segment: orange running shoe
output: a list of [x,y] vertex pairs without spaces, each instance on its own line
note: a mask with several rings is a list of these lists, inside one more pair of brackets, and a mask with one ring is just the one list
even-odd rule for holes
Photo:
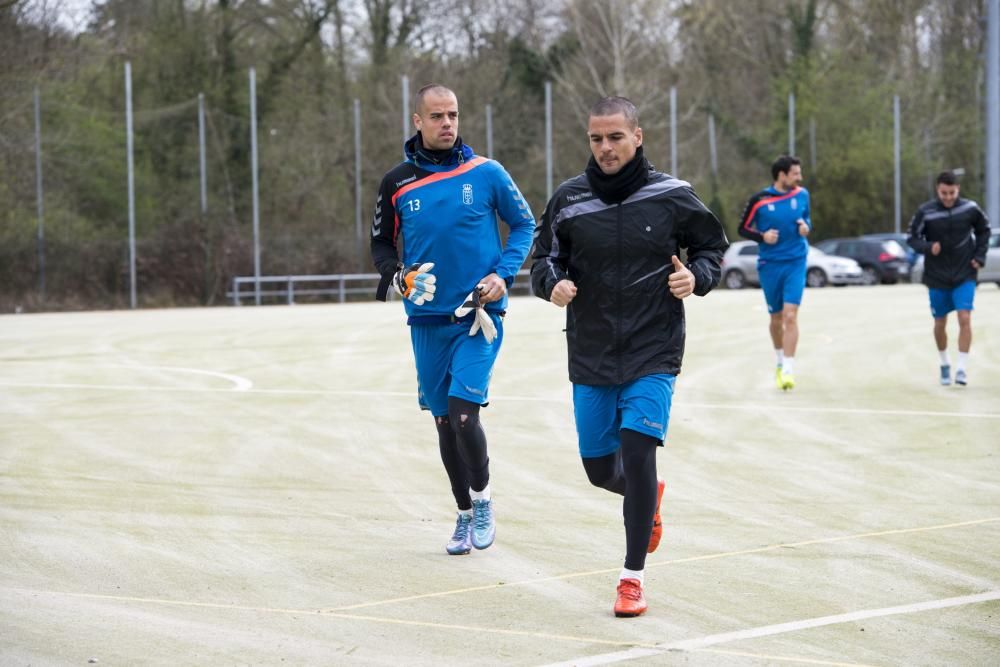
[[645,613],[647,609],[647,604],[644,598],[640,581],[636,579],[629,578],[620,580],[617,589],[617,598],[614,607],[614,612],[616,617],[634,617],[639,616]]
[[665,480],[658,477],[657,500],[653,520],[653,526],[649,542],[647,549],[647,553],[652,553],[657,549],[661,539],[663,530],[662,521],[660,511],[661,502],[665,487]]

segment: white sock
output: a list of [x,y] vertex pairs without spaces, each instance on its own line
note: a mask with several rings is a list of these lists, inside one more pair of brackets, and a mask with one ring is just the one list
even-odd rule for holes
[[644,581],[644,570],[634,571],[623,567],[619,579],[634,579],[638,580],[642,585]]
[[481,491],[477,491],[470,489],[470,495],[472,500],[491,500],[491,494],[490,485],[489,484]]
[[787,375],[794,375],[794,357],[785,356],[783,361],[782,372]]
[[473,513],[473,511],[470,507],[470,509],[459,509],[458,512],[459,514],[464,516],[471,517]]
[[[941,365],[944,366],[950,365],[950,361],[947,350],[939,350],[940,362]],[[960,355],[963,353],[959,353]]]
[[776,363],[779,367],[783,365],[783,357],[784,357],[782,349],[778,348],[779,349],[775,349]]
[[969,352],[958,352],[957,363],[957,370],[965,370],[968,356]]

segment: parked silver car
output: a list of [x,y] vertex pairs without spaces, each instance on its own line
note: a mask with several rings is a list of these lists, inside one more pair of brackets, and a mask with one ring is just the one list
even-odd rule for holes
[[[1000,227],[991,227],[986,260],[986,264],[978,271],[978,282],[995,282],[1000,287]],[[924,268],[924,256],[919,254],[911,272],[911,282],[917,283],[921,282]]]
[[[823,287],[829,284],[839,286],[851,284],[862,284],[863,276],[861,266],[853,259],[828,254],[810,245],[807,260],[806,284],[811,287]],[[760,286],[757,268],[758,244],[753,241],[737,241],[732,243],[722,259],[722,282],[727,288],[738,289],[748,286]]]

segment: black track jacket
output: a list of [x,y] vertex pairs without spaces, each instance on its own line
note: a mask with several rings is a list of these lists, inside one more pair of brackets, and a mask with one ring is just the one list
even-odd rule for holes
[[729,242],[719,221],[696,195],[688,183],[651,170],[648,183],[620,204],[606,204],[595,196],[584,173],[562,184],[549,202],[536,232],[531,273],[533,293],[549,301],[554,286],[562,279],[571,279],[579,289],[567,308],[567,334],[570,380],[574,383],[594,385],[623,384],[648,374],[679,374],[684,349],[685,327],[683,304],[668,291],[667,278],[672,271],[671,254],[680,256],[680,248],[687,248],[687,265],[697,279],[694,293],[702,297],[718,284],[721,275],[720,262]]
[[[981,266],[985,265],[990,229],[985,215],[975,201],[959,198],[951,208],[946,207],[936,198],[920,205],[910,223],[908,243],[916,251],[925,255],[923,283],[931,288],[951,289],[970,279],[976,280],[978,273],[971,263],[975,258]],[[940,254],[932,256],[930,249],[934,242],[941,242]]]

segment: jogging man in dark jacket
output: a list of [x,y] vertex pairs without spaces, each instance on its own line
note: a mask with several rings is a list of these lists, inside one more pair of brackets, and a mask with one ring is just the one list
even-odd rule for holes
[[[531,274],[534,294],[568,310],[566,331],[579,451],[590,483],[624,496],[623,509],[626,537],[626,555],[613,612],[620,617],[640,616],[647,608],[642,589],[646,554],[656,550],[663,532],[659,509],[665,484],[656,473],[656,450],[666,435],[675,379],[681,368],[685,333],[683,299],[693,293],[702,297],[719,283],[721,259],[728,245],[723,227],[685,182],[654,170],[644,157],[636,107],[625,97],[607,97],[591,108],[587,132],[593,156],[584,173],[563,183],[549,201],[536,234]],[[681,249],[687,248],[687,266],[680,261]]]
[[930,306],[934,322],[934,337],[940,357],[940,384],[947,385],[951,384],[950,362],[947,351],[946,317],[952,310],[956,310],[959,324],[958,357],[954,382],[963,386],[967,384],[966,364],[972,341],[971,320],[978,270],[985,264],[990,230],[987,218],[976,202],[959,197],[959,185],[956,175],[949,170],[938,175],[936,182],[936,198],[921,204],[910,223],[908,244],[916,251],[925,255],[923,281],[929,289]]

